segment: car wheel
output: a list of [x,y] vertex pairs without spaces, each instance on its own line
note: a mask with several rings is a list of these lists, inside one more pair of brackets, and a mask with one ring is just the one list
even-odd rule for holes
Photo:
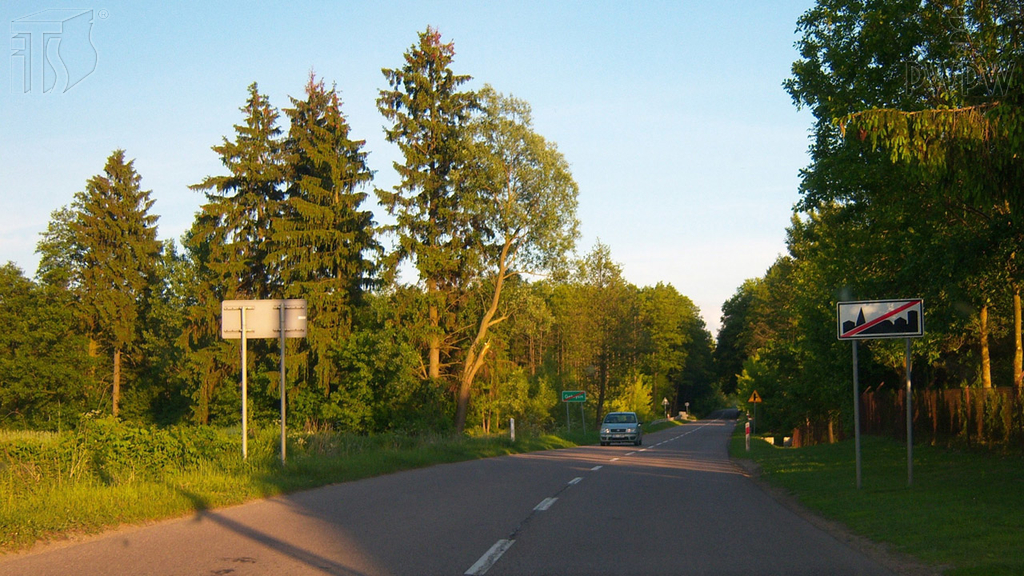
[[601,441],[600,444],[602,446],[607,446],[608,444],[608,442]]

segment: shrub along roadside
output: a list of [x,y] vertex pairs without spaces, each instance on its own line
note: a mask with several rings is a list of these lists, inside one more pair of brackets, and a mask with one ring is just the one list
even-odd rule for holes
[[289,436],[288,465],[282,468],[278,456],[279,429],[258,430],[248,442],[249,458],[242,462],[240,431],[200,427],[173,427],[164,429],[123,423],[107,418],[86,418],[76,430],[60,434],[0,433],[0,553],[26,548],[38,541],[100,531],[119,525],[172,517],[283,493],[441,463],[597,443],[597,432],[566,434],[518,434],[514,444],[507,436],[473,437],[445,435],[411,435],[396,433],[368,436],[322,433]]
[[853,441],[795,449],[774,447],[760,440],[752,440],[751,452],[745,452],[742,424],[731,439],[730,452],[734,458],[751,458],[761,466],[763,479],[790,492],[807,507],[875,541],[889,543],[899,550],[934,565],[951,567],[947,574],[955,575],[1024,574],[1024,550],[1019,543],[1024,539],[1024,490],[1020,490],[1024,469],[1024,459],[979,452],[963,452],[923,445],[914,446],[914,485],[907,488],[906,445],[884,438],[867,436],[862,439],[862,490],[856,490]]

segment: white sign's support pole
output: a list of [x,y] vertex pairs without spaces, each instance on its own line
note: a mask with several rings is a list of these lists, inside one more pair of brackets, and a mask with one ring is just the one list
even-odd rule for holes
[[852,340],[853,360],[853,389],[854,411],[855,445],[856,479],[857,490],[861,489],[861,447],[860,432],[861,428],[860,423],[860,399],[858,375],[858,344],[857,340]]
[[580,402],[581,416],[581,421],[582,431],[585,435],[585,421],[584,402]]
[[[274,300],[224,300],[221,304],[221,337],[225,339],[241,338],[242,342],[242,443],[243,459],[247,458],[247,342],[249,338],[265,339],[278,338],[280,342],[281,356],[280,368],[281,410],[281,454],[282,466],[286,460],[286,373],[285,338],[305,338],[307,330],[307,303],[305,299]],[[240,316],[233,316],[236,310],[240,312]]]
[[241,378],[242,394],[242,449],[243,459],[247,459],[247,341],[246,318],[246,306],[240,307],[241,321],[241,370],[242,374]]
[[571,424],[569,408],[569,404],[568,402],[564,402],[566,406],[567,420],[567,432],[571,432]]
[[515,422],[514,418],[510,418],[510,436],[511,442],[515,443]]
[[911,349],[911,338],[906,338],[906,391],[907,445],[908,486],[912,486],[913,476],[913,433],[911,383],[912,366]]
[[280,373],[280,394],[281,438],[281,458],[282,466],[286,461],[286,378],[285,351],[286,301],[282,300],[279,309]]

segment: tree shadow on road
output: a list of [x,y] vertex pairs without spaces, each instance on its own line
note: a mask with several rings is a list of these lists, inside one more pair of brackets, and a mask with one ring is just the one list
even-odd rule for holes
[[282,540],[250,526],[228,517],[224,513],[210,510],[209,502],[201,496],[177,486],[170,486],[190,501],[195,512],[194,522],[210,521],[221,527],[315,569],[326,574],[349,576],[368,576],[367,573],[356,570],[325,557],[304,549]]

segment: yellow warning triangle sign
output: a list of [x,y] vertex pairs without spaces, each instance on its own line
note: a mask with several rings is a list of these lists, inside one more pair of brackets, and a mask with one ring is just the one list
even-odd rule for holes
[[748,403],[762,403],[762,399],[761,398],[756,390],[754,390],[748,400]]

